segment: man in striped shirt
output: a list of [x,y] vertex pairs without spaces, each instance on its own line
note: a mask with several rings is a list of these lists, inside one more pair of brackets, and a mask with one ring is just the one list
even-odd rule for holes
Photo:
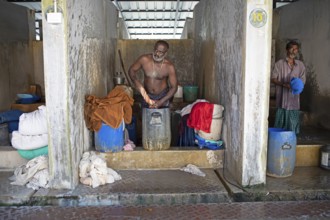
[[306,72],[304,64],[300,61],[296,59],[299,51],[299,44],[294,41],[290,41],[286,46],[287,55],[285,59],[282,59],[276,62],[271,76],[271,82],[276,85],[276,104],[277,110],[275,119],[275,123],[274,127],[281,128],[288,130],[293,131],[298,135],[300,128],[300,121],[299,117],[300,113],[300,95],[293,92],[291,83],[290,85],[292,79],[297,78],[301,80],[305,85],[306,79]]

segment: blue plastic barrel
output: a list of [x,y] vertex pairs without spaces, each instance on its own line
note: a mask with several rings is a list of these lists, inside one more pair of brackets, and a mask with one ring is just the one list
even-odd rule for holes
[[279,128],[268,128],[268,141],[267,164],[267,175],[274,177],[287,177],[292,175],[294,170],[296,158],[296,136],[295,132]]
[[122,151],[124,144],[124,123],[120,123],[122,124],[117,128],[113,128],[103,123],[100,129],[100,130],[94,133],[95,141],[95,149],[100,152],[115,152]]
[[135,143],[135,144],[137,143],[136,128],[136,117],[134,116],[132,116],[132,120],[130,124],[125,124],[125,128],[127,129],[129,135],[129,139]]

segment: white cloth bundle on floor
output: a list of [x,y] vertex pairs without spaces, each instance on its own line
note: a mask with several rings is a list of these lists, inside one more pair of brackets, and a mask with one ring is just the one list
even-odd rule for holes
[[44,134],[48,133],[47,125],[46,110],[46,106],[43,105],[38,107],[38,110],[28,113],[24,113],[20,116],[18,130],[20,134],[25,135],[37,135]]
[[48,188],[49,179],[48,166],[48,156],[43,155],[35,158],[29,161],[28,161],[26,165],[23,165],[15,169],[13,177],[8,178],[14,182],[11,182],[12,185],[23,185],[27,184],[27,187],[31,188],[35,190],[39,189],[40,187],[47,188]]
[[80,162],[79,166],[79,170],[80,182],[83,184],[91,186],[94,188],[107,183],[113,183],[113,182],[121,179],[121,177],[117,172],[112,169],[107,167],[106,162],[103,158],[95,154],[95,152],[85,152]]
[[12,136],[11,143],[13,147],[19,150],[32,150],[40,148],[48,145],[48,134],[32,135],[23,135],[17,131],[13,131],[12,134]]

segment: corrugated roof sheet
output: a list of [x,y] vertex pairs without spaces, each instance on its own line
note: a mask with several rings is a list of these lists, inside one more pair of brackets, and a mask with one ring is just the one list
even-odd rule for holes
[[[142,0],[108,0],[112,1],[119,11],[120,16],[124,21],[132,39],[180,39],[185,23],[187,17],[193,18],[193,13],[194,7],[198,4],[199,0],[164,0],[160,1]],[[7,0],[7,1],[27,7],[35,11],[36,20],[42,20],[41,7],[41,0]],[[274,0],[274,7],[278,7],[286,3],[294,2],[299,0]]]
[[193,18],[193,10],[195,6],[199,1],[195,0],[185,1],[172,0],[172,1],[167,0],[163,1],[122,1],[118,0],[113,2],[117,7],[120,12],[120,15],[126,23],[128,31],[133,39],[139,38],[140,39],[150,38],[165,39],[176,39],[180,38],[187,17]]

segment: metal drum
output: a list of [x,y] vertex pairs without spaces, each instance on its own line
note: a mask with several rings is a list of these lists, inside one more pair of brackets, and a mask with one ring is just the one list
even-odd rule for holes
[[142,140],[143,148],[147,150],[165,150],[170,148],[171,138],[171,128],[170,123],[171,119],[170,114],[170,109],[168,108],[157,109],[143,108],[142,113]]

